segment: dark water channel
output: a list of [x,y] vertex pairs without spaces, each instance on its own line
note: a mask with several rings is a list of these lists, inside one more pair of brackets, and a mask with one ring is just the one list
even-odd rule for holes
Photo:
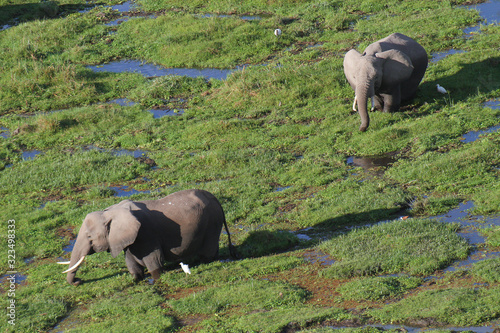
[[219,69],[207,68],[203,69],[189,68],[166,68],[161,66],[143,62],[138,60],[121,60],[101,65],[89,66],[87,67],[96,72],[111,72],[115,73],[128,72],[133,72],[138,73],[146,77],[156,77],[170,75],[186,76],[195,78],[200,76],[209,79],[225,80],[229,74],[244,67],[239,67],[235,69]]

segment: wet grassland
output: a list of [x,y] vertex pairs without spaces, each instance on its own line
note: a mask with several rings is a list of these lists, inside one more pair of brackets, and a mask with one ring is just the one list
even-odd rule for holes
[[[37,2],[0,0],[0,199],[3,205],[1,244],[7,244],[7,220],[16,220],[16,270],[20,271],[16,288],[16,327],[12,327],[2,315],[1,330],[38,331],[257,332],[308,331],[327,332],[337,328],[349,331],[372,331],[434,327],[440,331],[467,330],[491,332],[500,325],[500,107],[500,26],[469,6],[472,1],[291,1],[143,1],[118,7],[111,1],[88,3],[83,1]],[[134,283],[121,256],[114,259],[106,252],[89,256],[78,273],[85,283],[77,287],[68,285],[57,262],[67,257],[85,214],[111,206],[126,197],[132,200],[157,198],[188,187],[209,190],[221,200],[241,260],[230,261],[225,234],[221,238],[221,260],[207,264],[191,263],[192,275],[185,275],[177,264],[169,264],[158,283]],[[358,132],[359,117],[351,111],[353,95],[342,69],[343,54],[353,47],[359,50],[394,31],[411,36],[426,48],[431,60],[416,98],[397,113],[373,112],[368,132]],[[224,69],[225,77],[153,74],[130,71],[98,71],[106,64],[131,60],[177,69]],[[444,96],[436,91],[438,82],[450,92]],[[284,32],[278,38],[273,32],[277,27]],[[7,260],[1,262],[2,270],[8,271]],[[8,289],[2,276],[2,294]]]

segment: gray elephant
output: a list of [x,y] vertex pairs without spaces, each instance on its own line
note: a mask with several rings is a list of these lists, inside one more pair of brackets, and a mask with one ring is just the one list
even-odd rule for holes
[[369,45],[362,54],[353,49],[346,53],[344,60],[344,73],[355,94],[353,108],[355,112],[357,103],[362,122],[359,131],[365,131],[369,125],[369,116],[367,110],[367,100],[371,97],[372,108],[389,112],[394,112],[399,110],[401,102],[413,98],[424,75],[428,64],[428,57],[424,48],[414,40],[400,33],[395,33]]
[[235,251],[232,245],[223,210],[219,202],[214,195],[206,191],[198,190],[184,190],[169,195],[161,199],[135,202],[129,200],[125,200],[102,211],[92,212],[87,215],[79,231],[69,262],[70,268],[66,270],[68,283],[75,285],[82,283],[80,279],[75,278],[76,271],[86,256],[97,252],[109,251],[114,258],[124,249],[127,268],[136,281],[144,278],[144,266],[156,281],[162,272],[163,261],[179,262],[197,256],[204,260],[213,260],[218,256],[220,233],[224,224],[228,235],[229,249],[232,256],[236,257]]

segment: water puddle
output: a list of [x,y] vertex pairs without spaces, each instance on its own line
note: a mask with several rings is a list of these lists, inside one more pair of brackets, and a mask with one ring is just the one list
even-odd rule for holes
[[9,129],[4,127],[0,127],[0,136],[1,138],[5,138],[6,139],[10,137],[10,133]]
[[166,116],[179,116],[185,113],[183,109],[152,109],[147,111],[149,111],[153,116],[154,119],[158,119],[163,117]]
[[120,99],[115,99],[107,102],[107,103],[112,104],[117,104],[121,106],[133,106],[137,104],[137,103],[126,98],[118,98]]
[[381,176],[384,174],[385,170],[393,164],[398,160],[395,156],[400,152],[393,152],[385,154],[376,156],[365,156],[359,157],[353,156],[347,157],[346,164],[350,166],[357,167],[361,167],[365,172],[369,172],[376,175]]
[[[467,259],[458,261],[442,271],[447,272],[454,271],[458,269],[467,269],[473,264],[487,259],[500,257],[500,252],[482,248],[477,248],[485,243],[485,238],[480,231],[485,228],[489,228],[495,226],[500,226],[500,216],[494,217],[488,217],[472,215],[470,211],[474,206],[473,201],[468,201],[462,203],[456,208],[443,215],[437,216],[432,218],[444,223],[451,223],[456,222],[460,223],[461,227],[458,235],[466,239],[471,245],[476,247]],[[436,277],[427,277],[431,279]]]
[[114,73],[129,72],[138,73],[146,77],[154,77],[172,75],[185,76],[195,78],[201,76],[208,80],[211,79],[225,80],[231,73],[244,67],[238,67],[235,69],[215,69],[211,68],[201,69],[177,68],[166,68],[161,66],[143,62],[138,60],[121,60],[119,61],[111,62],[103,65],[91,66],[86,67],[96,72],[110,72]]
[[304,255],[304,259],[308,262],[312,264],[314,264],[318,263],[323,266],[330,266],[334,264],[335,260],[328,255],[320,251],[314,250],[307,250]]
[[133,195],[140,194],[150,194],[152,190],[138,190],[131,188],[128,186],[113,186],[108,188],[112,190],[115,192],[114,196],[117,197],[123,198],[124,197],[129,197]]
[[[473,142],[477,140],[483,135],[495,132],[499,130],[500,130],[500,125],[496,125],[498,126],[494,126],[487,129],[476,131],[471,131],[465,134],[461,137],[461,139],[464,143],[468,143]],[[491,100],[484,103],[483,106],[486,107],[493,109],[500,109],[500,100],[496,99],[498,100]]]
[[5,290],[14,289],[16,288],[14,287],[13,289],[10,285],[15,284],[19,285],[26,281],[27,277],[27,275],[22,274],[18,272],[16,272],[12,274],[5,274],[0,276],[0,284],[2,287],[3,285]]
[[22,160],[25,161],[34,160],[36,156],[37,156],[43,153],[42,151],[36,150],[32,150],[30,151],[26,151],[22,152]]
[[465,134],[461,137],[461,141],[465,143],[468,143],[473,142],[477,140],[483,135],[495,132],[499,130],[500,130],[500,125],[499,125],[483,130],[475,131],[471,131]]
[[83,323],[80,317],[80,315],[86,310],[83,308],[76,308],[76,309],[70,312],[66,317],[62,318],[56,326],[51,330],[48,332],[57,333],[64,332],[72,330],[76,328],[81,325]]
[[436,52],[431,54],[431,58],[430,61],[431,63],[435,63],[443,59],[449,55],[465,53],[467,51],[461,50],[457,50],[451,49],[451,50],[440,52]]
[[121,12],[121,13],[126,12],[134,11],[138,10],[138,6],[139,7],[137,4],[130,1],[128,1],[121,4],[111,6],[111,9]]
[[69,245],[68,245],[64,247],[63,246],[63,250],[67,255],[67,253],[71,253],[73,250],[74,244],[75,246],[76,239],[72,239],[74,240],[70,240],[70,241]]
[[236,18],[244,20],[250,20],[248,21],[255,20],[260,20],[263,18],[260,16],[251,16],[245,15],[241,16],[235,15],[228,15],[206,14],[199,14],[201,15],[196,15],[196,17],[205,18]]
[[451,272],[463,269],[470,269],[472,265],[476,263],[487,259],[500,257],[500,251],[495,251],[479,250],[475,251],[465,260],[457,262],[443,270],[443,272]]
[[279,186],[274,188],[274,192],[281,192],[286,190],[292,187],[293,186],[283,186],[281,187]]
[[[500,20],[500,0],[491,0],[486,2],[478,4],[465,6],[460,7],[466,8],[470,10],[477,10],[483,21],[487,24],[497,24]],[[478,32],[479,32],[481,27],[481,23],[475,26],[469,27],[463,30],[466,38],[470,38],[474,36]]]
[[500,22],[500,0],[490,0],[483,3],[467,6],[465,7],[469,9],[474,9],[478,11],[480,15],[486,22],[486,24],[495,24]]
[[484,107],[486,107],[494,109],[500,109],[500,100],[496,99],[498,100],[491,100],[484,103]]

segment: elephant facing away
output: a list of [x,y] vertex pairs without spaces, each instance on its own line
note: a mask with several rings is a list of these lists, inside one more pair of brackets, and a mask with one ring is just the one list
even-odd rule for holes
[[129,200],[125,200],[104,210],[90,213],[86,216],[78,234],[71,256],[69,264],[70,268],[66,270],[68,283],[75,285],[81,284],[81,280],[75,277],[76,272],[86,255],[107,251],[114,257],[124,250],[127,268],[136,281],[144,278],[144,266],[148,269],[154,280],[158,279],[162,271],[163,261],[179,262],[197,256],[204,260],[210,261],[218,258],[220,233],[224,224],[228,235],[229,249],[232,256],[237,257],[231,241],[223,210],[219,202],[214,195],[206,191],[200,190],[184,190],[169,195],[161,199],[135,202]]
[[371,97],[372,109],[382,110],[386,112],[394,112],[399,110],[401,102],[413,98],[424,75],[428,64],[428,57],[424,48],[414,40],[400,33],[393,33],[387,37],[371,44],[365,49],[363,55],[353,49],[346,53],[344,60],[344,73],[355,94],[353,108],[355,112],[357,103],[361,120],[360,131],[365,131],[369,125],[369,117],[367,107],[367,100]]

